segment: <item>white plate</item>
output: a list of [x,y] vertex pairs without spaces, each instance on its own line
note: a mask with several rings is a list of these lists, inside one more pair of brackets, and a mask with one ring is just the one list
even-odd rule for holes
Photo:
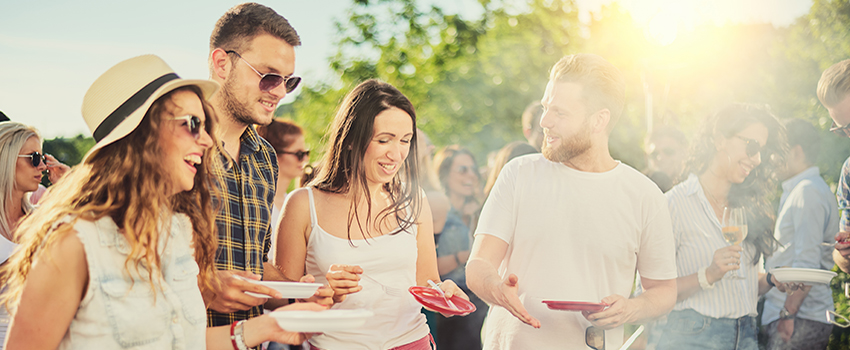
[[286,331],[316,333],[347,330],[355,329],[363,325],[367,319],[375,315],[372,311],[361,309],[347,309],[343,310],[339,309],[321,311],[279,310],[268,314],[275,319],[280,327]]
[[837,275],[835,272],[819,269],[797,268],[775,268],[770,271],[773,276],[780,282],[786,283],[791,282],[815,283],[828,284],[831,280],[831,279]]
[[[308,298],[312,296],[322,284],[318,283],[285,282],[281,281],[259,281],[246,278],[237,275],[236,277],[251,283],[262,285],[279,291],[283,295],[282,298]],[[270,296],[246,291],[245,294],[259,298],[270,298]]]

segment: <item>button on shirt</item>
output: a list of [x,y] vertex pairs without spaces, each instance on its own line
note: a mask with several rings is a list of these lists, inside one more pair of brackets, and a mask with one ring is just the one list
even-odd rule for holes
[[[679,277],[695,274],[700,269],[708,266],[712,263],[715,251],[730,246],[722,237],[721,224],[707,199],[697,176],[692,173],[686,181],[677,185],[666,194],[671,215],[676,246],[676,259]],[[741,269],[729,272],[720,280],[715,283],[715,288],[707,290],[700,290],[687,299],[676,303],[674,310],[692,309],[705,316],[717,318],[738,318],[749,315],[756,317],[757,313],[759,264],[752,264],[756,249],[746,242],[741,245],[744,249],[741,258]],[[732,279],[728,275],[740,273],[746,279]]]
[[[220,208],[215,220],[218,233],[219,244],[216,260],[216,268],[220,270],[232,270],[247,271],[257,274],[263,275],[263,266],[270,248],[270,220],[278,172],[278,164],[272,146],[258,135],[254,127],[250,125],[240,137],[240,152],[238,161],[233,161],[223,150],[219,155],[222,165],[212,167],[212,172],[221,183],[222,187],[221,198],[213,198],[214,205]],[[208,325],[213,326],[229,325],[235,321],[242,320],[262,315],[262,306],[256,306],[249,310],[226,314],[208,310]]]
[[[766,259],[767,270],[781,266],[829,270],[833,267],[832,248],[819,244],[825,242],[834,242],[834,236],[838,231],[838,205],[829,187],[821,177],[818,167],[811,167],[782,183],[783,193],[780,202],[780,207],[774,235],[781,245],[772,256]],[[831,291],[826,284],[815,284],[801,305],[796,317],[826,323],[824,315],[826,310],[834,310]],[[786,294],[773,289],[767,292],[762,324],[767,324],[778,319],[780,310],[784,307]]]

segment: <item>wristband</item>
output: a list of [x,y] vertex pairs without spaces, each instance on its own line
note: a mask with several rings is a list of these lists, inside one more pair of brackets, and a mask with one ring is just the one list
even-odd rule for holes
[[244,334],[244,320],[239,321],[231,323],[231,332],[230,336],[232,344],[235,350],[247,350],[248,348],[245,343]]
[[776,287],[772,280],[772,274],[769,272],[767,272],[766,276],[767,284],[771,286],[772,287]]
[[699,270],[697,274],[700,287],[704,290],[709,290],[715,288],[714,284],[710,284],[707,280],[706,275],[706,267],[704,267]]

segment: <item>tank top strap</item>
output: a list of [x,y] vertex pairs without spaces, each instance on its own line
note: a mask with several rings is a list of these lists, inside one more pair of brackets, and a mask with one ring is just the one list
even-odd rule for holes
[[312,187],[307,187],[308,194],[309,200],[310,213],[311,223],[311,228],[315,228],[318,222],[317,217],[317,213],[316,213],[314,196]]

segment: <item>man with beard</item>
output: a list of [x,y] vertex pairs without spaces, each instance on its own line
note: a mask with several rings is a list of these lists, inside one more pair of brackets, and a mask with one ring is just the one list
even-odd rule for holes
[[[485,349],[585,349],[591,339],[585,337],[604,333],[604,348],[617,349],[623,342],[623,325],[653,318],[670,312],[676,300],[676,277],[674,241],[667,201],[656,185],[638,171],[611,158],[608,147],[609,134],[623,110],[625,84],[622,74],[603,58],[588,53],[565,56],[553,68],[542,102],[544,113],[540,122],[545,134],[542,155],[529,155],[515,159],[504,167],[482,210],[467,268],[467,281],[471,290],[492,305],[486,324]],[[603,303],[609,305],[605,310],[593,313],[549,310],[543,300]],[[635,271],[639,271],[644,291],[639,297],[630,298]]]
[[211,169],[222,186],[222,193],[212,201],[220,208],[215,220],[218,232],[219,246],[216,261],[220,282],[216,291],[205,291],[204,298],[208,306],[208,326],[228,325],[262,314],[262,305],[269,299],[249,296],[244,291],[281,297],[280,293],[272,289],[247,282],[236,277],[269,280],[284,280],[281,272],[266,260],[270,247],[271,215],[278,172],[276,156],[271,145],[257,134],[254,124],[266,125],[271,122],[275,108],[282,99],[298,85],[300,78],[293,76],[295,57],[294,47],[300,45],[300,38],[288,21],[268,7],[254,3],[244,3],[231,8],[217,22],[211,35],[209,63],[211,78],[222,85],[221,89],[209,100],[219,120],[217,136],[222,142],[219,146],[221,164]]

